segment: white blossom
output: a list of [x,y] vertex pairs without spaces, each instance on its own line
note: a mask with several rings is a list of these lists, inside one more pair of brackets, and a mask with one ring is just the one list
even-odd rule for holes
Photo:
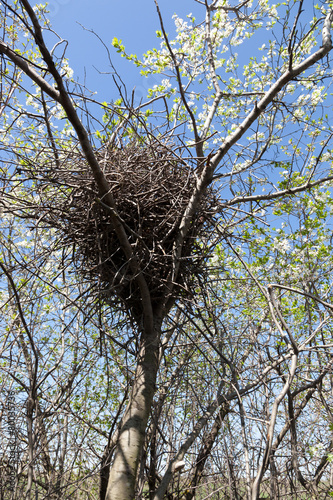
[[274,249],[282,253],[287,251],[290,250],[291,246],[289,241],[286,238],[282,239],[274,238],[273,243],[273,245]]

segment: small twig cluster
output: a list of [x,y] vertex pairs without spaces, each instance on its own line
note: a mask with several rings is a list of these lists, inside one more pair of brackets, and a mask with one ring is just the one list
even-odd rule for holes
[[[147,145],[132,144],[120,149],[103,149],[98,152],[97,156],[114,198],[119,219],[122,223],[150,290],[153,303],[157,303],[166,292],[166,285],[171,276],[175,241],[181,218],[193,193],[196,181],[195,168],[189,165],[169,147],[157,142]],[[74,247],[73,258],[76,266],[83,276],[94,282],[98,287],[100,297],[109,301],[119,300],[128,309],[137,310],[140,305],[140,294],[131,268],[120,246],[110,219],[110,209],[99,196],[96,185],[89,168],[82,158],[74,159],[70,169],[63,168],[54,178],[61,187],[61,197],[56,197],[53,223],[58,227]],[[198,242],[200,237],[212,220],[211,207],[215,201],[213,191],[208,190],[193,218],[190,230],[183,245],[176,285],[177,293],[182,289],[187,291],[193,278],[200,270],[204,256],[204,251]]]

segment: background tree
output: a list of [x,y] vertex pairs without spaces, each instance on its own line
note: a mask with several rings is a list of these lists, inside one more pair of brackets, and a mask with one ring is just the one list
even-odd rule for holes
[[[118,75],[114,79],[121,99],[114,103],[98,103],[72,79],[61,38],[52,32],[45,7],[24,1],[1,2],[2,38],[2,149],[3,283],[2,312],[11,318],[4,328],[3,373],[9,373],[27,420],[24,451],[19,477],[28,499],[34,494],[58,498],[87,491],[91,498],[97,497],[96,482],[88,480],[97,464],[102,463],[100,498],[117,499],[206,496],[213,492],[223,497],[256,499],[264,487],[273,499],[305,491],[314,498],[328,494],[333,479],[328,474],[332,443],[330,435],[331,363],[331,260],[330,231],[324,223],[331,216],[331,128],[325,100],[329,94],[332,11],[328,3],[303,12],[303,1],[276,6],[263,1],[230,5],[220,1],[201,2],[203,20],[175,18],[176,37],[169,40],[158,5],[160,48],[147,52],[142,59],[127,53],[121,41],[114,37],[113,46],[146,74],[161,75],[160,83],[149,91],[149,100],[134,108]],[[19,354],[22,364],[13,371],[10,353]],[[238,55],[234,48],[245,42],[248,50]]]

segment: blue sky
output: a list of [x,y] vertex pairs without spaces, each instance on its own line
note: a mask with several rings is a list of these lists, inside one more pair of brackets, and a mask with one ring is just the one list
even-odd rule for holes
[[[58,34],[69,42],[67,53],[70,67],[74,70],[74,77],[82,82],[85,77],[89,90],[98,92],[97,99],[101,101],[110,101],[119,97],[113,87],[111,75],[99,75],[97,71],[104,72],[110,71],[107,54],[100,41],[92,34],[84,30],[82,26],[97,33],[110,50],[113,63],[128,87],[129,92],[136,86],[136,93],[141,97],[145,98],[148,88],[158,81],[141,78],[138,69],[133,64],[119,56],[111,44],[113,38],[122,39],[127,51],[140,56],[149,49],[159,46],[160,41],[156,37],[156,32],[160,27],[154,0],[127,1],[115,0],[97,0],[93,2],[86,0],[49,0],[49,16],[52,26]],[[169,33],[173,34],[173,24],[172,15],[176,13],[184,18],[190,12],[194,13],[202,10],[199,5],[192,0],[170,1],[160,0],[159,5],[164,18],[166,28]]]

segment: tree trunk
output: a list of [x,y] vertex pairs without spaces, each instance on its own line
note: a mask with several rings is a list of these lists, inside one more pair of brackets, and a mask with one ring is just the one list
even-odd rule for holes
[[158,366],[159,343],[161,328],[161,320],[155,318],[153,324],[151,331],[147,331],[143,330],[141,334],[140,347],[135,377],[128,405],[122,420],[118,441],[116,447],[114,460],[110,470],[108,486],[106,496],[106,500],[133,500],[135,496],[135,483],[139,460],[144,442],[146,428],[154,396]]
[[189,488],[186,494],[186,500],[192,500],[195,496],[196,492],[201,481],[206,462],[210,456],[212,448],[215,442],[225,417],[229,410],[229,404],[227,403],[221,407],[216,417],[213,425],[210,431],[204,438],[204,442],[199,452],[194,472],[190,480]]
[[100,500],[105,500],[106,498],[107,488],[109,479],[110,469],[110,461],[112,452],[108,446],[107,446],[104,452],[101,463],[100,476]]

